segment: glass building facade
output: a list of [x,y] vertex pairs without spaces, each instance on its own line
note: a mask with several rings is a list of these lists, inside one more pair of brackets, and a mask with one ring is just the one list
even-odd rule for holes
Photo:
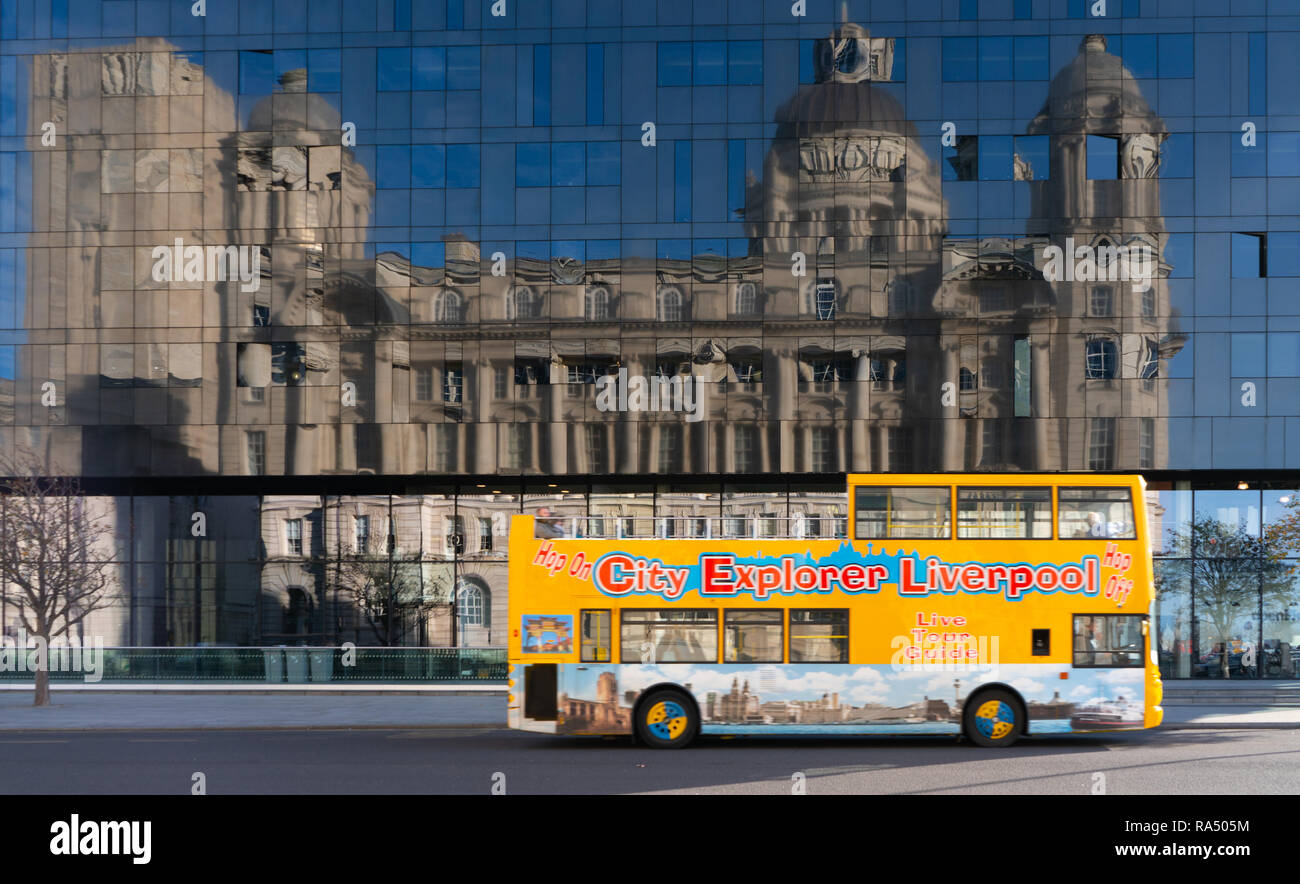
[[[1300,0],[203,0],[16,0],[0,5],[0,455],[36,451],[52,473],[76,475],[116,522],[122,603],[89,626],[110,644],[504,643],[506,516],[547,507],[589,534],[791,533],[827,537],[843,530],[845,472],[1136,471],[1147,474],[1161,527],[1162,654],[1169,676],[1292,674],[1300,611],[1287,540],[1300,462]],[[355,603],[346,564],[359,556],[382,561],[405,611],[379,624]]]

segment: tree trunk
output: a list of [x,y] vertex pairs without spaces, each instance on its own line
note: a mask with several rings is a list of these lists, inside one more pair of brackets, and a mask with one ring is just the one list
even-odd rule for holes
[[50,690],[50,676],[48,666],[48,659],[39,665],[35,672],[34,706],[46,706],[51,705]]

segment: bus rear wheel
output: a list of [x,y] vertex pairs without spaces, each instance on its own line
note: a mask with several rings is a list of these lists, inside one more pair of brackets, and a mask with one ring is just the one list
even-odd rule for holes
[[973,701],[966,704],[963,714],[963,734],[977,746],[1000,748],[1012,745],[1024,731],[1024,719],[1017,701],[1009,691],[994,689],[980,693]]
[[684,748],[692,742],[699,730],[699,721],[694,705],[683,693],[673,690],[656,690],[639,705],[636,715],[636,731],[639,738],[647,745],[653,748],[668,749]]

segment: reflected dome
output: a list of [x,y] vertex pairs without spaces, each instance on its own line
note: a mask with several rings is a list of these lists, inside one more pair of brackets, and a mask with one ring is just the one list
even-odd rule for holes
[[1167,129],[1142,94],[1140,83],[1127,68],[1120,57],[1108,52],[1106,36],[1094,34],[1085,36],[1074,59],[1060,70],[1052,80],[1046,102],[1027,129],[1027,134],[1049,134],[1053,132],[1116,133],[1116,121],[1123,120],[1122,132],[1167,135]]

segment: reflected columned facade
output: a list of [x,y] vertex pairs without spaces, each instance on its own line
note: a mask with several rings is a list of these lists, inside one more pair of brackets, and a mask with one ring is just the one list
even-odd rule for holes
[[[37,450],[53,472],[77,474],[116,516],[124,601],[86,627],[117,644],[504,644],[508,515],[546,507],[575,533],[686,536],[842,535],[846,472],[1143,471],[1153,484],[1151,506],[1168,520],[1172,497],[1250,484],[1264,507],[1300,463],[1300,324],[1293,297],[1300,272],[1300,133],[1272,130],[1296,115],[1289,34],[1265,15],[1192,38],[1190,22],[1115,2],[1108,18],[1073,0],[1006,3],[999,20],[963,1],[935,22],[927,4],[814,3],[798,18],[788,4],[519,2],[496,17],[488,3],[418,1],[394,6],[269,3],[236,14],[212,2],[201,20],[180,3],[158,22],[122,16],[137,3],[96,3],[84,22],[38,2],[35,17],[0,17],[0,452]],[[1198,626],[1189,533],[1184,626],[1170,628],[1190,644],[1262,627]],[[389,613],[363,598],[375,580],[389,587]],[[193,512],[206,514],[208,535],[191,534]],[[1267,598],[1263,565],[1251,598]]]

